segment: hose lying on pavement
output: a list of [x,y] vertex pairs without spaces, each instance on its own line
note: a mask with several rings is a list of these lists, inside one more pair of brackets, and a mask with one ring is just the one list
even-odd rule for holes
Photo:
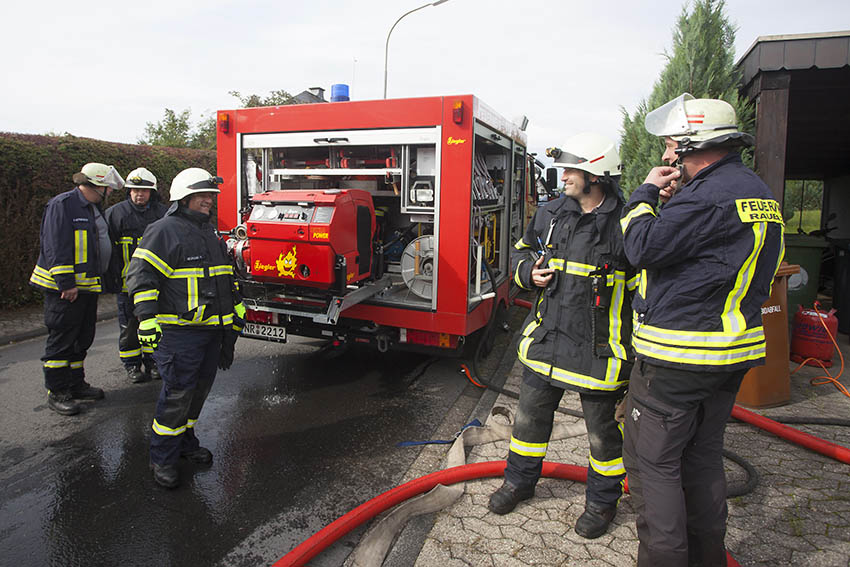
[[[431,494],[437,495],[435,502],[411,507],[411,511],[393,519],[393,514],[401,510],[401,506],[381,521],[392,525],[374,540],[374,545],[361,553],[355,552],[354,566],[380,565],[399,528],[409,517],[443,507],[454,501],[463,490],[452,489],[451,485],[473,479],[503,476],[507,461],[491,461],[453,466],[415,479],[392,489],[364,503],[327,526],[300,544],[275,563],[274,567],[290,567],[302,566],[340,538],[376,516],[400,504],[414,504],[406,501],[416,497],[424,499]],[[843,462],[850,463],[850,450],[786,426],[735,405],[732,416]],[[541,477],[586,482],[587,467],[543,461]],[[745,468],[750,476],[743,492],[729,491],[729,497],[747,493],[755,486],[758,476],[754,468],[746,461],[733,453],[724,450],[724,455]],[[466,428],[452,446],[451,453],[459,446],[462,454],[466,433],[494,428],[490,426],[483,428]],[[499,389],[475,379],[471,371],[464,367],[467,377],[481,387],[488,387],[510,396],[519,398],[515,392]],[[474,364],[487,333],[491,332],[497,306],[495,300],[491,316],[473,360]],[[727,552],[727,566],[738,567],[738,562]],[[571,434],[578,434],[578,425],[583,429],[583,424],[571,424]],[[531,303],[515,299],[513,303],[531,308]],[[581,417],[581,412],[571,410],[563,412]],[[805,421],[797,419],[796,423],[812,423],[817,417]],[[496,280],[489,266],[485,263],[492,281]],[[441,488],[446,490],[443,496],[438,495]],[[825,420],[832,425],[837,420]]]
[[[274,564],[274,567],[295,567],[304,565],[310,560],[341,537],[370,519],[414,496],[425,493],[439,484],[448,485],[473,479],[503,476],[506,462],[502,460],[469,464],[442,470],[426,475],[394,488],[364,503],[330,524],[300,544]],[[582,482],[586,481],[586,468],[573,465],[544,462],[542,476],[549,478],[559,478]]]
[[[468,464],[439,471],[418,478],[384,493],[366,502],[330,524],[303,542],[275,563],[272,567],[299,567],[304,565],[322,551],[352,530],[390,508],[410,498],[424,493],[434,488],[439,484],[448,485],[474,479],[503,476],[507,461],[502,460]],[[544,461],[541,476],[547,478],[556,478],[586,483],[587,467]],[[738,562],[727,552],[727,567],[739,567]]]

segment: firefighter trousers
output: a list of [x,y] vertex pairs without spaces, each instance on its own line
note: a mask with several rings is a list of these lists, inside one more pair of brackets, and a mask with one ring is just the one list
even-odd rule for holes
[[[564,393],[564,389],[544,381],[533,372],[525,368],[518,407],[505,472],[505,479],[512,484],[523,487],[534,486],[539,479],[553,426],[554,414]],[[579,393],[587,429],[590,450],[586,491],[586,501],[605,507],[615,506],[622,493],[622,485],[625,475],[622,459],[622,432],[620,424],[615,421],[614,414],[617,403],[622,397],[622,392],[601,394]]]
[[[725,538],[727,513],[726,496],[726,483],[722,457],[724,430],[735,401],[736,391],[718,390],[689,409],[671,406],[654,396],[649,384],[662,379],[666,369],[640,361],[632,369],[625,418],[624,462],[628,473],[630,494],[637,516],[636,522],[639,539],[638,567],[660,566],[669,567],[694,565],[713,567],[726,566]],[[728,372],[730,381],[740,380],[744,371]],[[698,381],[703,373],[693,372],[692,380]],[[675,371],[680,378],[683,371]]]
[[85,378],[84,361],[88,350],[94,340],[96,329],[98,295],[89,293],[78,293],[76,300],[72,302],[61,298],[58,292],[44,291],[44,322],[48,329],[45,351],[42,358],[45,386],[49,391],[62,392],[82,384]]
[[138,339],[138,330],[139,322],[133,312],[133,304],[127,293],[116,293],[119,325],[119,356],[123,365],[128,368],[133,367],[140,368],[143,362],[146,368],[151,369],[153,362],[152,354],[153,350],[148,347],[141,346]]
[[150,461],[159,465],[175,464],[181,454],[195,450],[200,446],[194,432],[194,428],[215,379],[224,330],[219,327],[211,329],[198,329],[169,326],[163,326],[163,336],[153,355],[162,378],[162,387],[156,407],[150,446]]

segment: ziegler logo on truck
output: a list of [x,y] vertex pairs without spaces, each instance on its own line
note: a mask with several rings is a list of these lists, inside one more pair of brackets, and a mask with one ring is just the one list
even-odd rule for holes
[[276,266],[269,264],[263,264],[258,260],[256,260],[252,270],[255,272],[261,272],[274,271]]

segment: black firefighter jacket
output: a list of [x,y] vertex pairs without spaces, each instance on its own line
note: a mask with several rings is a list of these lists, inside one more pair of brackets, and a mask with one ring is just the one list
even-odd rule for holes
[[107,209],[105,216],[113,243],[113,251],[110,272],[115,275],[115,279],[121,282],[121,290],[125,294],[128,290],[126,282],[127,271],[133,254],[140,241],[147,226],[165,215],[167,208],[163,203],[159,202],[156,191],[151,191],[151,198],[147,206],[139,207],[130,201],[129,190],[127,199]]
[[209,217],[174,203],[163,218],[149,225],[131,260],[127,275],[127,285],[134,307],[134,313],[140,321],[156,316],[160,325],[215,329],[224,326],[231,327],[233,322],[233,306],[241,301],[237,289],[224,243],[219,239],[208,221]]
[[[549,202],[536,212],[522,239],[515,244],[512,260],[513,279],[522,289],[539,291],[537,300],[525,322],[518,348],[519,360],[528,368],[554,385],[582,392],[609,393],[617,391],[627,383],[631,368],[630,355],[631,315],[629,293],[637,285],[625,258],[619,224],[622,202],[608,192],[602,205],[591,213],[583,214],[577,201],[566,196]],[[540,289],[533,284],[531,274],[535,255],[544,249],[546,259],[542,265],[556,270],[547,287]]]
[[53,292],[59,292],[76,287],[83,293],[99,293],[111,290],[106,286],[99,262],[98,236],[94,209],[95,205],[86,200],[79,189],[75,188],[55,196],[48,202],[43,215],[40,231],[40,254],[29,281],[34,287]]
[[770,295],[773,280],[784,254],[783,221],[780,206],[762,180],[743,164],[738,153],[732,153],[702,170],[676,193],[663,208],[657,209],[659,188],[651,184],[643,184],[633,192],[621,222],[627,256],[634,266],[641,271],[640,285],[633,304],[635,314],[633,343],[638,358],[660,366],[705,371],[733,371],[763,364],[766,349],[760,308]]

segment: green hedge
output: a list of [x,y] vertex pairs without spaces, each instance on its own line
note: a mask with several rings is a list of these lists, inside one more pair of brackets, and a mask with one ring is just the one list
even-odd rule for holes
[[[0,252],[0,307],[23,305],[41,300],[40,295],[27,284],[39,251],[39,230],[44,207],[53,196],[73,188],[72,176],[87,162],[99,162],[115,166],[123,178],[136,167],[145,167],[156,175],[161,199],[167,201],[171,180],[178,172],[188,167],[201,167],[214,173],[216,166],[215,151],[121,144],[71,136],[41,136],[0,132],[0,221],[5,237]],[[117,191],[110,198],[107,207],[127,197],[124,191]]]

